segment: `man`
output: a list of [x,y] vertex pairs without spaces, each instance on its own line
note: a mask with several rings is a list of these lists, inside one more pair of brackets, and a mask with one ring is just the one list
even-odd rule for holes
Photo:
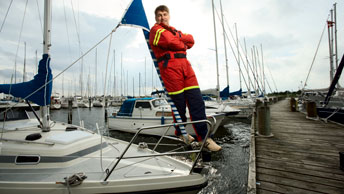
[[[168,7],[164,5],[160,5],[155,10],[155,17],[156,23],[151,29],[150,34],[149,43],[158,61],[159,68],[163,82],[169,95],[174,103],[183,121],[186,122],[186,105],[188,106],[190,114],[190,119],[194,121],[206,119],[205,107],[196,76],[192,68],[190,63],[186,58],[186,50],[191,48],[194,44],[193,36],[189,34],[184,34],[173,27],[169,25],[170,16]],[[197,137],[198,142],[204,140],[208,130],[206,123],[193,124]],[[205,146],[211,151],[218,151],[222,148],[214,142],[211,138],[207,138]],[[184,140],[179,128],[177,126],[175,134]],[[188,135],[190,142],[194,140],[193,136]]]

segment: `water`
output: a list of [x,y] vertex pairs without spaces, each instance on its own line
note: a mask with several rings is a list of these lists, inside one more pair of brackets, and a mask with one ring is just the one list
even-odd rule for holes
[[[198,193],[201,194],[246,194],[248,168],[249,150],[250,125],[248,121],[242,120],[233,120],[230,124],[219,129],[214,138],[217,143],[222,146],[222,150],[219,152],[213,152],[211,156],[212,161],[205,164],[208,171],[207,177],[208,181],[208,186]],[[85,127],[96,131],[96,123],[97,123],[101,131],[106,131],[107,127],[104,117],[105,112],[103,108],[98,108],[94,107],[91,109],[86,108],[80,109],[73,109],[73,124],[79,125],[82,119]],[[51,116],[52,120],[67,122],[68,109],[62,109],[60,110],[51,110]],[[123,133],[121,132],[111,131],[109,135],[116,138],[128,141],[132,138],[132,134]],[[156,142],[158,138],[149,136],[140,136],[137,141],[138,142],[144,141],[145,142]],[[109,108],[108,111],[109,115],[117,109]]]

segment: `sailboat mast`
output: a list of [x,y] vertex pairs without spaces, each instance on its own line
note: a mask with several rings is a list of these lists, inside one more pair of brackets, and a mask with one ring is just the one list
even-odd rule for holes
[[220,92],[219,79],[219,75],[218,58],[218,52],[217,45],[216,28],[215,16],[214,7],[214,0],[212,0],[212,8],[213,16],[214,30],[215,46],[216,58],[216,62],[217,78],[217,84],[216,88],[217,92],[217,99],[219,102],[220,98]]
[[[49,54],[50,49],[51,45],[51,0],[45,0],[44,7],[44,25],[43,44],[43,53],[45,54]],[[49,120],[49,110],[47,105],[40,107],[40,109],[42,117],[42,130],[43,132],[47,132],[50,131]]]
[[332,37],[333,31],[333,10],[330,10],[331,18],[331,20],[327,22],[328,26],[328,35],[329,47],[329,51],[330,67],[330,84],[333,80],[334,75],[333,60],[333,35]]
[[227,54],[226,41],[226,35],[224,25],[223,11],[222,6],[222,0],[220,0],[221,15],[222,25],[223,31],[224,45],[225,55],[226,69],[227,85],[228,87],[229,85],[229,75],[228,60]]
[[236,41],[237,45],[236,44],[237,48],[238,54],[238,59],[239,75],[239,79],[240,89],[242,89],[242,80],[241,78],[242,74],[240,64],[240,55],[239,46],[239,42],[237,30],[237,25],[235,22]]
[[24,62],[23,77],[23,82],[27,81],[26,80],[26,42],[24,42]]

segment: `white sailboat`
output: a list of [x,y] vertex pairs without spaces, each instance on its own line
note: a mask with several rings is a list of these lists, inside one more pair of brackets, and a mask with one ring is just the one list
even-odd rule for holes
[[[196,153],[196,157],[193,163],[179,160],[169,156],[179,154],[174,152],[161,153],[148,149],[144,144],[140,145],[131,144],[138,134],[136,134],[131,142],[125,142],[114,138],[106,137],[85,128],[49,120],[49,113],[46,107],[50,102],[50,98],[52,87],[52,76],[50,68],[49,48],[50,44],[50,20],[51,0],[45,0],[45,21],[44,54],[39,66],[39,72],[31,82],[12,84],[11,94],[32,100],[44,108],[42,116],[37,118],[27,111],[19,113],[24,117],[8,120],[6,112],[1,112],[3,118],[0,123],[2,127],[0,143],[0,193],[32,193],[36,194],[57,193],[166,193],[196,193],[207,184],[206,178],[201,174],[194,172],[195,166],[200,156],[200,150],[187,151],[182,154]],[[129,17],[138,11],[145,16],[141,0],[134,0],[124,16]],[[25,91],[15,91],[24,85],[34,87],[30,92],[27,86]],[[8,85],[0,85],[0,92],[8,92]],[[142,127],[141,131],[148,130]],[[32,85],[33,82],[40,85]],[[27,92],[31,94],[28,98]]]

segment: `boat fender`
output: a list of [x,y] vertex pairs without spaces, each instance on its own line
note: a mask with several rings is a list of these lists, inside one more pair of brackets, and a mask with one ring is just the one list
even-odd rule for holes
[[163,115],[161,118],[161,125],[165,124],[165,120]]
[[30,134],[26,136],[25,140],[30,141],[34,141],[40,139],[42,137],[40,133],[32,133],[34,134]]

